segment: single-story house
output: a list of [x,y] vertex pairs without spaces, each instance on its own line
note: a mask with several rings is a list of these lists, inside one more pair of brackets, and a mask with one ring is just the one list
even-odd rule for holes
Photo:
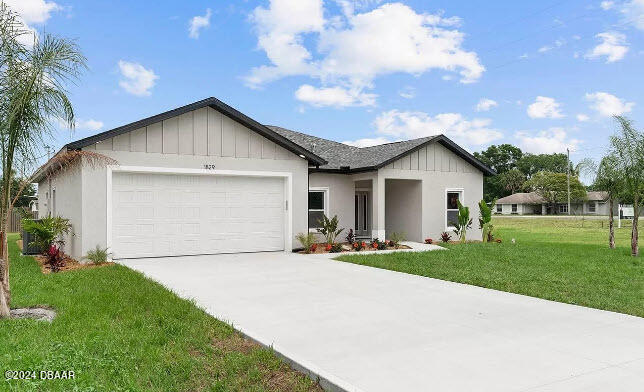
[[[545,200],[535,192],[527,193],[516,193],[497,200],[494,210],[495,214],[511,215],[509,214],[525,215],[568,214],[568,206],[567,201],[557,202],[554,207],[555,211],[552,210],[553,206],[545,202]],[[608,196],[607,192],[597,191],[587,192],[587,198],[583,201],[572,201],[570,206],[572,215],[603,215],[608,216],[609,212]]]
[[[289,251],[300,246],[295,237],[297,233],[314,231],[321,215],[337,216],[344,231],[338,239],[343,240],[350,228],[362,238],[386,238],[393,232],[404,232],[409,240],[420,241],[427,237],[437,238],[442,231],[448,231],[457,214],[457,200],[470,207],[472,216],[478,213],[477,203],[483,197],[483,177],[496,173],[445,136],[439,135],[363,148],[355,147],[278,127],[263,125],[215,98],[209,98],[67,144],[61,151],[84,150],[101,153],[117,161],[118,165],[98,167],[86,165],[52,174],[48,163],[37,171],[39,216],[62,216],[71,220],[73,232],[64,250],[77,258],[97,246],[108,247],[115,258],[128,258],[265,251]],[[481,231],[474,225],[467,237],[478,240]]]

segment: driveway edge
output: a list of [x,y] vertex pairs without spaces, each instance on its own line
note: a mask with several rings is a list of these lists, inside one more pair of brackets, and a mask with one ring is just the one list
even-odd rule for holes
[[264,343],[261,339],[256,338],[249,333],[240,328],[230,324],[238,332],[247,339],[264,347],[270,350],[293,369],[304,374],[312,380],[320,385],[321,388],[328,392],[365,392],[360,389],[350,384],[331,375],[325,375],[324,372],[314,366],[303,361],[294,359],[292,355],[286,354],[285,351],[271,344]]

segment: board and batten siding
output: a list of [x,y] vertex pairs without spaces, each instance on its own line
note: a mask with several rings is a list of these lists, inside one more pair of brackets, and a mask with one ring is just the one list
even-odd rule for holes
[[101,151],[118,151],[155,153],[200,156],[286,160],[298,159],[296,155],[217,111],[209,107],[202,108],[107,139],[85,148]]
[[462,173],[472,173],[478,170],[463,159],[452,152],[439,143],[431,143],[422,148],[404,156],[386,166],[388,169],[411,170],[430,171]]

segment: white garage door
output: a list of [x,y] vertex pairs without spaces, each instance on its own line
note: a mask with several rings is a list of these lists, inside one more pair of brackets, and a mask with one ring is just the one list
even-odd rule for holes
[[257,177],[198,175],[175,175],[114,172],[112,182],[112,251],[115,258],[128,258],[284,250],[285,213],[284,179],[279,177]]

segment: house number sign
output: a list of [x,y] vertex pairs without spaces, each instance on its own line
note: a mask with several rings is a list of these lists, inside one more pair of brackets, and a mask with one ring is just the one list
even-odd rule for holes
[[213,164],[204,164],[203,167],[204,169],[209,170],[215,170],[215,165]]

